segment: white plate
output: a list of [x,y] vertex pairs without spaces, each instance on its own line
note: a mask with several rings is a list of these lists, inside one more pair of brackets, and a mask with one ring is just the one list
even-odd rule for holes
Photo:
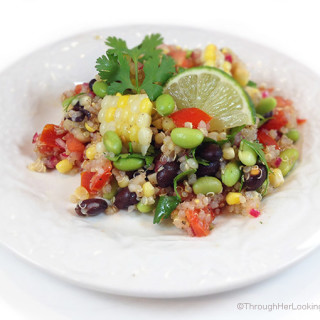
[[[0,77],[2,142],[0,146],[0,189],[2,209],[0,213],[0,242],[19,255],[51,273],[82,286],[110,293],[146,297],[174,297],[193,296],[221,292],[253,283],[270,276],[296,261],[317,247],[320,242],[319,186],[320,114],[318,107],[320,79],[302,65],[268,48],[226,34],[180,27],[148,26],[126,26],[91,32],[65,40],[36,52],[7,69]],[[154,226],[150,215],[122,212],[116,215],[83,219],[73,214],[73,205],[69,203],[69,196],[79,183],[79,177],[64,176],[54,172],[39,174],[28,171],[26,167],[34,158],[31,141],[34,132],[39,130],[47,123],[59,123],[61,115],[59,96],[62,91],[73,86],[74,82],[89,81],[95,73],[95,59],[107,50],[102,40],[111,35],[125,38],[130,46],[138,43],[148,32],[161,32],[165,38],[166,43],[175,43],[192,48],[205,45],[209,42],[233,48],[249,66],[253,80],[265,82],[293,100],[300,111],[301,117],[310,119],[304,127],[304,141],[302,147],[302,157],[298,167],[287,179],[283,187],[263,201],[263,215],[257,219],[238,216],[216,218],[214,231],[207,238],[189,238],[173,227],[166,225]]]

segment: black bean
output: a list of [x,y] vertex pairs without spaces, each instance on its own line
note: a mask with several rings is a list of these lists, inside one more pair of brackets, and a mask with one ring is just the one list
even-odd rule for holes
[[97,198],[90,198],[92,199],[87,199],[82,201],[76,206],[75,211],[79,216],[95,216],[99,214],[104,212],[107,208],[108,207],[108,203],[103,199]]
[[89,86],[90,90],[93,91],[92,85],[93,87],[93,85],[96,81],[96,79],[92,79],[91,81],[90,79]]
[[199,165],[199,166],[196,173],[197,177],[209,176],[213,176],[219,171],[220,167],[220,163],[219,161],[215,161],[213,162],[209,162],[211,163],[207,166],[200,164]]
[[209,161],[211,161],[220,160],[222,156],[222,151],[219,145],[212,143],[204,143],[198,147],[196,151],[196,156],[206,160]]
[[250,172],[245,174],[244,179],[243,188],[247,191],[254,191],[261,187],[267,177],[267,172],[266,167],[262,164],[258,164],[259,173],[256,175],[252,175]]
[[91,118],[91,114],[90,111],[86,110],[87,109],[82,109],[82,111],[87,118],[90,119]]
[[77,103],[73,106],[72,110],[77,111],[79,111],[83,108],[80,104],[78,100]]
[[[81,111],[83,110],[78,110],[80,111],[69,112],[70,117],[68,119],[74,122],[82,122],[84,120],[85,116],[85,114]],[[73,111],[72,109],[71,111]]]
[[158,172],[157,173],[157,182],[159,186],[163,188],[173,185],[173,180],[178,174],[179,169],[180,167],[178,163],[176,162],[167,162],[164,166],[163,164],[163,168],[160,167]]
[[127,209],[129,206],[134,205],[138,203],[137,196],[135,192],[130,192],[127,186],[126,188],[120,189],[120,191],[116,194],[114,205],[119,209]]
[[273,111],[271,111],[263,115],[265,118],[268,118],[273,116]]

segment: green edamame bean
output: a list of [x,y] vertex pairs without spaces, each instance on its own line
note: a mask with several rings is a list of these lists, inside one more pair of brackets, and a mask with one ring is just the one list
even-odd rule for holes
[[98,96],[102,98],[107,95],[107,91],[108,85],[103,81],[95,81],[92,87],[93,92]]
[[273,111],[277,104],[277,100],[275,98],[271,97],[268,97],[261,100],[256,108],[256,112],[262,115],[266,114],[267,113]]
[[190,149],[199,146],[202,142],[204,138],[203,134],[200,130],[196,129],[186,128],[176,128],[172,130],[171,135],[172,140],[176,145],[186,149]]
[[145,165],[145,161],[143,159],[137,158],[120,158],[120,159],[114,162],[113,163],[114,167],[120,170],[125,171],[133,171],[137,170],[141,168]]
[[241,170],[239,169],[239,165],[235,162],[229,162],[226,166],[223,172],[221,177],[222,179],[222,181],[226,186],[231,187],[235,185],[239,180],[241,175]]
[[118,185],[116,179],[114,178],[112,178],[111,185],[111,191],[107,193],[105,193],[103,194],[103,198],[108,199],[106,200],[111,200],[116,194],[118,189]]
[[298,141],[300,137],[299,131],[295,129],[292,129],[285,135],[294,142]]
[[255,151],[251,148],[245,144],[241,143],[240,146],[240,148],[238,152],[238,156],[240,160],[244,165],[248,166],[252,166],[256,164],[257,160],[257,155]]
[[280,157],[282,160],[281,164],[280,164],[279,168],[281,171],[283,176],[285,176],[288,174],[295,164],[299,157],[299,153],[298,150],[294,149],[286,149],[280,153]]
[[146,213],[150,212],[154,209],[154,205],[146,205],[141,203],[143,202],[139,202],[137,205],[137,207],[138,211],[142,213]]
[[161,94],[156,100],[156,109],[160,115],[165,116],[166,116],[172,113],[174,109],[175,105],[175,104],[174,100],[171,95],[167,94]]
[[205,176],[198,179],[197,180],[193,185],[193,190],[195,194],[200,194],[200,193],[205,195],[212,192],[216,194],[221,193],[223,189],[221,181],[214,177]]
[[120,138],[115,131],[106,131],[103,136],[103,143],[107,151],[110,152],[114,153],[116,155],[120,153],[122,149],[122,142]]

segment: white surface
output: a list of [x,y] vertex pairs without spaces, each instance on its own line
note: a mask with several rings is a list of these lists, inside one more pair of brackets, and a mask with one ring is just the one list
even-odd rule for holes
[[[31,262],[50,272],[82,286],[105,292],[132,296],[164,298],[194,296],[225,291],[256,282],[273,274],[304,256],[320,244],[320,216],[314,213],[320,210],[317,200],[320,193],[318,162],[317,152],[320,148],[319,130],[320,116],[317,110],[320,95],[318,91],[320,80],[309,70],[289,58],[262,46],[221,33],[188,28],[157,26],[132,26],[111,28],[91,32],[65,40],[36,52],[13,66],[0,75],[0,87],[2,91],[3,114],[7,120],[1,129],[9,134],[0,147],[0,159],[3,163],[0,169],[0,192],[4,198],[2,203],[6,210],[0,212],[0,242]],[[301,116],[312,119],[304,129],[305,138],[301,150],[302,157],[296,170],[287,178],[284,186],[263,201],[261,209],[263,213],[258,219],[246,218],[238,215],[218,217],[215,221],[215,228],[208,237],[199,239],[191,238],[171,225],[152,225],[152,215],[122,212],[116,215],[83,219],[71,214],[75,205],[70,204],[69,197],[79,182],[79,177],[62,176],[56,172],[39,174],[26,170],[27,165],[35,159],[30,141],[35,131],[48,122],[54,122],[61,117],[61,109],[56,107],[61,92],[77,81],[89,80],[94,72],[93,66],[97,56],[105,51],[104,42],[95,38],[99,34],[103,39],[110,35],[128,39],[129,47],[140,43],[144,33],[161,32],[168,43],[176,43],[188,47],[203,46],[212,41],[220,47],[229,46],[242,57],[251,71],[251,79],[275,87],[275,94],[283,94],[294,101]]]
[[[6,7],[1,24],[2,46],[11,48],[2,53],[1,68],[42,45],[78,32],[109,25],[133,22],[146,23],[151,22],[180,23],[206,27],[244,36],[277,48],[316,69],[320,74],[320,67],[318,59],[317,34],[320,25],[317,19],[317,9],[313,2],[305,1],[302,9],[298,2],[290,1],[269,1],[260,9],[254,1],[244,1],[238,2],[229,0],[228,7],[213,3],[211,10],[204,2],[198,1],[199,8],[180,6],[171,2],[162,2],[157,9],[157,17],[149,14],[140,8],[136,11],[136,18],[127,10],[118,10],[117,14],[108,14],[116,4],[100,5],[106,9],[93,13],[93,1],[81,8],[78,1],[63,2],[57,1],[53,4],[43,1],[11,1]],[[148,301],[137,299],[131,299],[97,294],[70,286],[50,277],[27,265],[1,249],[1,259],[0,318],[9,319],[78,319],[92,317],[98,319],[112,314],[117,319],[128,318],[134,314],[142,318],[177,318],[187,315],[190,319],[196,315],[206,319],[223,314],[228,318],[245,316],[248,318],[270,316],[274,318],[289,319],[304,317],[309,319],[319,317],[319,312],[315,311],[276,312],[256,311],[237,311],[235,304],[244,301],[254,303],[317,303],[319,299],[319,280],[317,271],[319,267],[319,251],[281,275],[259,285],[231,293],[190,300],[166,301]],[[33,4],[33,8],[27,12],[27,4]]]

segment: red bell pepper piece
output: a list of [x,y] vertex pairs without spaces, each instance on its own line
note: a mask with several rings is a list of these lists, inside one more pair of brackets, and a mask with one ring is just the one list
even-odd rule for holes
[[77,139],[70,133],[68,133],[65,138],[66,142],[67,149],[71,152],[78,152],[82,154],[83,153],[85,149],[85,145]]
[[257,134],[259,142],[263,144],[265,146],[273,145],[277,148],[276,149],[280,150],[280,148],[277,143],[266,131],[262,130],[258,130],[258,132]]
[[187,211],[186,209],[186,217],[195,236],[198,237],[203,237],[209,235],[210,231],[210,225],[214,218],[211,212],[208,212],[211,210],[203,210],[207,213],[211,213],[212,220],[208,222],[207,220],[203,221],[204,220],[200,220],[198,215],[199,211],[198,209],[192,210],[188,209]]
[[91,191],[90,184],[91,180],[96,173],[96,172],[83,171],[82,173],[81,171],[81,186],[83,187],[89,192]]
[[297,124],[299,125],[304,124],[307,120],[308,119],[303,119],[297,118]]
[[75,94],[77,94],[81,93],[82,89],[82,84],[79,84],[75,86],[75,91],[74,89]]
[[194,128],[197,128],[200,122],[201,121],[205,121],[203,122],[207,123],[213,118],[200,109],[196,108],[185,108],[187,109],[182,109],[177,111],[173,113],[169,116],[174,122],[177,127],[184,127],[185,122],[191,122]]
[[61,127],[51,124],[47,124],[43,129],[43,130],[38,139],[39,143],[38,147],[40,152],[43,153],[48,153],[52,152],[56,150],[60,152],[64,151],[63,147],[57,143],[57,139],[60,139],[64,137],[66,133],[63,130],[61,133]]
[[272,119],[271,119],[260,128],[262,128],[268,130],[278,130],[280,129],[288,123],[288,121],[286,117],[284,112],[282,110],[278,110],[280,111],[275,112]]

